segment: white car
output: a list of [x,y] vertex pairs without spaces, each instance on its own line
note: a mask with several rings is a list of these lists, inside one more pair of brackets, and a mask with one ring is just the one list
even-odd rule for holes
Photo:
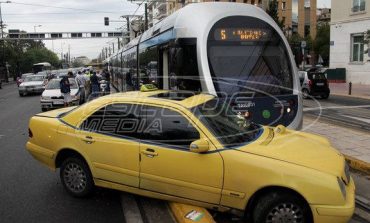
[[[59,108],[64,106],[64,98],[61,92],[60,87],[60,83],[61,79],[51,79],[48,83],[45,89],[40,98],[41,108],[42,111],[46,111],[50,109]],[[69,81],[71,85],[70,90],[71,88],[71,99],[72,97],[71,105],[75,105],[73,106],[79,105],[80,99],[80,93],[76,80],[73,78],[69,78]]]
[[45,87],[45,79],[43,75],[28,75],[30,76],[26,76],[24,80],[19,86],[18,91],[19,89],[19,94],[21,97],[26,95],[30,93],[41,93],[44,91]]

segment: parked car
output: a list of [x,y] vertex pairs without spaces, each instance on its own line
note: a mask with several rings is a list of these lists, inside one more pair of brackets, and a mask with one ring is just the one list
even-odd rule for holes
[[21,97],[31,93],[39,93],[39,94],[43,92],[45,88],[45,80],[44,75],[29,75],[25,77],[24,81],[18,86],[19,94]]
[[[60,87],[60,83],[61,79],[51,79],[46,86],[44,91],[41,96],[40,100],[41,106],[41,110],[44,111],[51,109],[63,107],[64,105],[64,98],[61,92]],[[69,78],[69,81],[71,85],[71,99],[72,97],[71,105],[79,105],[80,99],[80,93],[76,80],[73,78]]]
[[306,71],[300,71],[298,72],[302,89],[302,95],[305,99],[309,97],[310,96],[319,96],[324,99],[325,99],[329,98],[330,94],[329,82],[328,82],[326,74],[327,69],[323,68],[311,68]]
[[19,86],[27,76],[33,75],[33,73],[24,73],[26,74],[22,74],[20,78],[19,76],[16,81],[17,85]]
[[26,146],[33,157],[53,170],[60,168],[61,182],[67,192],[76,197],[86,196],[93,191],[94,186],[110,188],[150,197],[188,203],[216,210],[253,215],[253,223],[268,222],[276,216],[283,216],[282,222],[291,222],[286,219],[297,219],[297,222],[348,222],[354,211],[354,197],[355,187],[344,158],[325,138],[312,134],[285,129],[285,126],[269,127],[250,123],[212,95],[187,92],[159,91],[147,86],[141,93],[135,91],[104,96],[78,107],[64,108],[35,115],[29,122],[29,139]]

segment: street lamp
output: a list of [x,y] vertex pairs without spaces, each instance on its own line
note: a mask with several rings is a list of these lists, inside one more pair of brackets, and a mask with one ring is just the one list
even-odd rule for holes
[[[2,47],[2,64],[1,64],[4,68],[5,66],[5,48],[4,50],[5,44],[5,40],[3,39],[4,37],[4,31],[3,33],[4,26],[2,17],[1,6],[2,3],[11,3],[11,1],[0,1],[0,25],[1,31]],[[5,72],[5,78],[6,80],[4,81],[8,82],[8,74],[9,73]]]
[[36,34],[36,27],[41,27],[43,25],[37,25],[32,27],[34,27],[34,31]]

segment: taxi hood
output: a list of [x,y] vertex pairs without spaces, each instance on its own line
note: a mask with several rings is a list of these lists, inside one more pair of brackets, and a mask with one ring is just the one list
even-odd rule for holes
[[281,131],[280,133],[272,128],[265,128],[264,133],[255,143],[241,147],[238,150],[243,152],[250,153],[302,166],[331,174],[340,177],[344,170],[345,161],[343,155],[338,151],[332,147],[327,139],[323,137],[307,133],[288,130]]

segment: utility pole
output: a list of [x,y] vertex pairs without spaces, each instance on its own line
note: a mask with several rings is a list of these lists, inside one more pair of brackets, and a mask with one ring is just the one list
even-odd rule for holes
[[145,19],[144,30],[145,32],[148,28],[148,15],[147,10],[148,12],[147,7],[147,3],[144,4],[145,12]]
[[69,66],[71,62],[70,49],[70,44],[68,44],[68,64]]
[[2,46],[2,61],[1,66],[6,70],[5,75],[5,82],[8,82],[8,75],[5,60],[5,48],[4,31],[5,25],[3,23],[2,15],[1,4],[4,3],[11,3],[11,1],[0,1],[0,26],[1,30]]

